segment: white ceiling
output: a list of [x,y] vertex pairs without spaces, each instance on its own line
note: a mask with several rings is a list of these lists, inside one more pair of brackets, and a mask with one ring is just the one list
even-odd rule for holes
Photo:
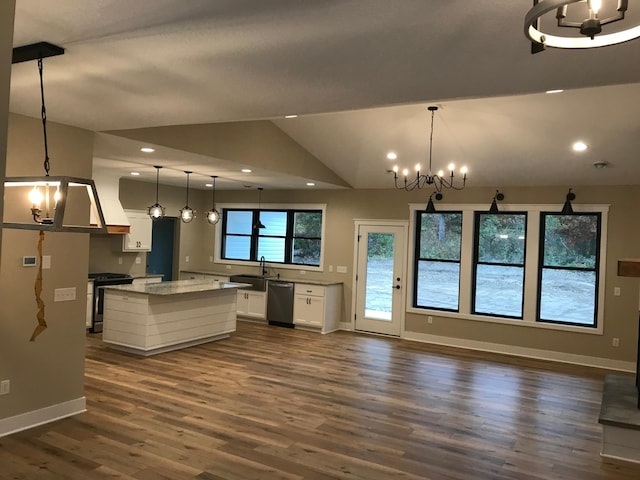
[[[405,166],[428,163],[429,112],[425,108],[432,103],[441,107],[436,115],[433,150],[434,170],[453,162],[468,165],[470,186],[640,184],[640,39],[622,45],[577,51],[551,49],[533,56],[523,33],[523,20],[532,0],[496,0],[488,2],[403,0],[131,0],[17,0],[14,47],[44,40],[66,48],[65,55],[44,60],[47,119],[97,131],[106,131],[159,126],[269,119],[356,189],[391,187],[387,152],[394,149]],[[250,184],[274,188],[300,188],[302,179],[258,168],[249,176],[239,173],[239,164],[160,147],[153,156],[139,154],[137,142],[100,134],[96,146],[97,164],[104,168],[141,171],[143,179],[155,181],[154,164],[164,164],[160,182],[184,184],[183,169],[197,172],[196,189],[211,175],[219,175],[221,189]],[[10,111],[37,117],[41,114],[36,62],[13,65]],[[629,0],[629,20],[640,20],[640,0]],[[581,138],[591,147],[580,155],[570,151],[571,143]],[[610,168],[594,169],[593,162],[608,161]],[[563,88],[566,92],[548,96],[544,90]],[[286,120],[282,116],[294,113],[300,117]]]

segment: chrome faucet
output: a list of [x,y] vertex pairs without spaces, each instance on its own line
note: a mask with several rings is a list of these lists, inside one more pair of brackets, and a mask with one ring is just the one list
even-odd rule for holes
[[260,259],[260,265],[263,277],[264,276],[268,273],[267,272],[266,265],[264,256],[261,256]]

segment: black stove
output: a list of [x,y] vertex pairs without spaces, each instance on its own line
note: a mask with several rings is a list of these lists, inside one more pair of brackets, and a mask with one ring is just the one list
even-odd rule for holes
[[99,273],[89,273],[89,279],[94,281],[93,293],[94,305],[90,330],[93,333],[102,332],[103,328],[104,292],[104,289],[100,287],[126,284],[130,284],[134,281],[130,275],[126,274],[106,272],[101,272]]

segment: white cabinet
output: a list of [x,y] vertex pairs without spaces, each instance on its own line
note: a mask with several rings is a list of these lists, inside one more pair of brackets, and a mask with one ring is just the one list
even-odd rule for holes
[[152,241],[152,221],[146,212],[142,211],[124,210],[130,224],[130,233],[123,235],[122,244],[122,252],[136,252],[151,251]]
[[236,311],[237,315],[249,318],[264,320],[266,317],[266,292],[246,290],[239,289],[237,295],[237,307]]
[[94,281],[88,281],[87,292],[86,318],[86,328],[91,328],[92,324],[92,320],[94,308],[93,292],[94,286]]
[[181,280],[208,280],[216,282],[229,282],[229,276],[222,275],[218,274],[198,272],[180,271],[179,278]]
[[341,284],[325,286],[302,284],[297,283],[295,286],[294,303],[294,323],[297,328],[307,328],[324,333],[328,333],[339,329],[339,325],[341,318]]
[[181,271],[179,275],[179,279],[182,280],[201,280],[205,279],[205,275],[200,273]]

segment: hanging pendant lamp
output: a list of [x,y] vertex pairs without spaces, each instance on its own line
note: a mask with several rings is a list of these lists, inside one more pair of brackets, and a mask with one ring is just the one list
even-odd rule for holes
[[496,190],[496,193],[493,198],[492,202],[490,206],[489,213],[494,214],[498,214],[499,210],[497,205],[497,201],[501,201],[505,198],[503,193],[499,192],[499,190]]
[[[13,64],[37,59],[40,84],[41,102],[41,114],[44,144],[44,176],[7,177],[4,181],[5,190],[4,201],[5,205],[2,228],[63,232],[90,233],[106,233],[106,227],[95,184],[92,179],[64,176],[50,176],[50,162],[47,138],[47,119],[44,92],[43,71],[43,58],[64,54],[64,49],[46,42],[42,42],[13,48]],[[91,222],[83,221],[77,218],[68,218],[65,224],[65,213],[67,209],[67,201],[70,197],[73,203],[83,198],[89,201]],[[27,197],[31,207],[21,208]],[[10,206],[18,206],[17,211]],[[78,217],[70,213],[69,217]],[[71,213],[77,209],[70,208]]]
[[187,176],[186,197],[186,205],[179,211],[181,215],[181,219],[183,223],[190,223],[195,217],[195,211],[188,206],[189,200],[189,180],[191,171],[186,171],[184,172]]
[[217,210],[215,206],[216,181],[217,176],[212,176],[212,181],[213,179],[212,186],[212,208],[207,213],[207,220],[212,226],[218,223],[220,219],[220,214]]
[[574,212],[572,206],[571,201],[575,200],[576,196],[572,191],[570,188],[566,196],[566,200],[561,211],[561,214],[566,215],[572,215]]
[[257,229],[262,229],[266,228],[264,224],[260,221],[261,205],[261,193],[263,189],[263,187],[258,187],[258,210],[257,214],[256,223],[254,224],[254,228]]
[[165,213],[165,208],[161,206],[158,202],[159,180],[159,172],[162,166],[154,166],[157,172],[156,187],[156,203],[148,208],[148,215],[154,220],[164,217]]

